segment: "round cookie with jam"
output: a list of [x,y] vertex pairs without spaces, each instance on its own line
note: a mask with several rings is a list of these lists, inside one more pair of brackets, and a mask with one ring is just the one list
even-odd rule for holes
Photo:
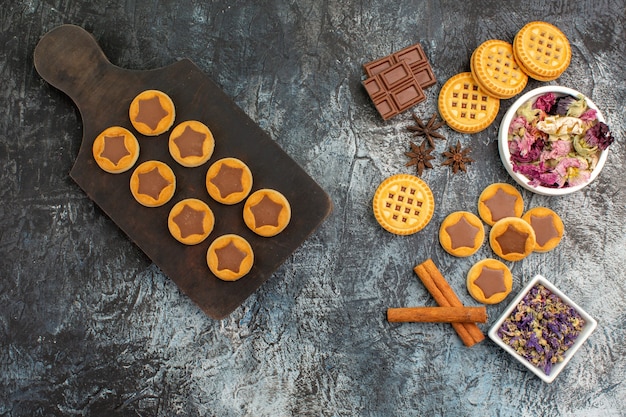
[[189,198],[178,202],[171,208],[168,218],[168,228],[173,237],[180,242],[187,245],[193,245],[198,244],[205,240],[213,230],[215,219],[212,211],[207,204],[198,199]]
[[504,300],[510,293],[512,289],[512,274],[508,267],[503,263],[495,259],[487,258],[478,262],[471,267],[468,273],[466,282],[469,294],[477,301],[486,304],[495,304]]
[[439,230],[439,240],[441,245],[445,251],[454,256],[461,257],[466,257],[475,253],[482,245],[484,241],[485,235],[483,223],[479,217],[470,212],[464,211],[458,211],[450,214],[443,220]]
[[190,120],[178,124],[172,131],[170,135],[168,145],[171,156],[181,165],[187,167],[197,167],[209,160],[213,153],[215,144],[214,138],[209,128],[204,124],[198,121]]
[[549,208],[543,207],[536,207],[527,211],[521,218],[529,223],[533,229],[536,236],[536,244],[533,251],[540,252],[546,252],[555,248],[560,242],[563,236],[564,230],[564,225],[559,215]]
[[136,137],[128,130],[119,126],[113,126],[106,129],[97,136],[92,146],[92,152],[95,160],[99,167],[107,172],[115,174],[125,172],[131,168],[136,162],[139,156],[140,147]]
[[533,252],[536,242],[535,232],[529,223],[518,217],[507,217],[497,221],[491,229],[489,237],[490,246],[495,253],[501,258],[510,261],[517,261],[523,259]]
[[272,189],[261,189],[251,194],[247,199],[244,205],[243,212],[243,219],[248,228],[257,234],[264,237],[271,237],[276,235],[283,231],[287,226],[291,218],[291,207],[284,195],[277,191]]
[[207,251],[207,264],[212,273],[218,278],[225,281],[235,281],[246,275],[252,268],[254,261],[254,255],[251,245],[242,237],[235,234],[227,234],[219,237],[212,242]]
[[168,131],[173,124],[175,117],[175,109],[174,104],[170,97],[162,91],[154,90],[146,90],[137,95],[130,104],[129,113],[130,120],[134,128],[140,133],[147,136],[157,136]]
[[524,204],[523,199],[519,191],[512,185],[505,183],[495,183],[486,187],[480,194],[478,204],[478,212],[483,221],[492,227],[500,219],[508,217],[521,217],[523,212]]
[[206,186],[208,194],[215,200],[223,204],[230,205],[238,203],[244,200],[249,194],[251,190],[253,181],[252,174],[247,165],[242,161],[236,158],[228,157],[219,160],[212,164],[207,171],[206,178]]
[[161,206],[168,202],[173,196],[176,188],[176,180],[175,175],[170,167],[161,161],[149,160],[139,165],[133,172],[130,179],[130,187],[133,197],[141,204],[147,207],[156,207]]

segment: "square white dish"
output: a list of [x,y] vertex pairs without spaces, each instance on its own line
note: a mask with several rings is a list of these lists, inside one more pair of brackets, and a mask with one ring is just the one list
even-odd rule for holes
[[[497,344],[545,382],[550,383],[555,379],[595,329],[598,323],[586,312],[544,277],[539,274],[532,279],[527,284],[505,310],[488,332],[488,336]],[[504,341],[498,335],[498,331],[504,322],[527,294],[536,284],[540,284],[557,296],[566,304],[573,308],[584,319],[585,323],[575,341],[576,342],[565,351],[562,362],[554,363],[548,376],[542,369],[530,362]]]

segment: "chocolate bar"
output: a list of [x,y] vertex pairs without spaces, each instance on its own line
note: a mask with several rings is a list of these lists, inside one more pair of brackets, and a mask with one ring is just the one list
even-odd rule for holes
[[420,44],[415,44],[389,55],[363,65],[367,78],[362,82],[380,115],[386,120],[400,113],[425,99],[424,89],[436,84],[436,80],[433,70]]

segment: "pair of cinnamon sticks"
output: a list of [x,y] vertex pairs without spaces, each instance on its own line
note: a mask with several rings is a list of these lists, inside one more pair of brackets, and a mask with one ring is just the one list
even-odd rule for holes
[[440,307],[433,307],[390,308],[387,312],[387,319],[391,322],[449,322],[465,345],[469,347],[484,340],[485,336],[477,325],[477,321],[483,323],[487,321],[486,307],[465,307],[431,259],[426,260],[413,269]]

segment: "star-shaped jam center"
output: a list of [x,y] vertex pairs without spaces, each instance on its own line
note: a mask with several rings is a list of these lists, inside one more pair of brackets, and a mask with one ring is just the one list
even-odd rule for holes
[[186,204],[185,204],[180,212],[172,219],[179,228],[182,238],[186,238],[194,234],[201,235],[205,234],[204,225],[205,212],[200,210],[196,210]]
[[478,278],[473,283],[478,286],[484,294],[485,298],[489,298],[495,294],[503,292],[506,292],[506,287],[504,277],[504,271],[499,269],[494,269],[486,267],[483,267]]
[[200,157],[203,156],[203,148],[206,134],[196,131],[189,126],[186,126],[182,134],[174,139],[173,140],[179,150],[181,158],[185,158],[191,156],[196,156]]
[[154,200],[158,200],[160,194],[162,190],[170,184],[159,172],[158,168],[154,167],[154,168],[147,172],[138,174],[139,184],[138,189],[138,193],[147,195],[154,199]]
[[216,176],[209,180],[218,188],[221,197],[225,198],[231,194],[243,191],[242,179],[243,169],[232,167],[226,164],[222,164]]
[[501,248],[503,254],[506,255],[511,253],[515,253],[524,254],[526,249],[526,242],[528,238],[528,233],[522,232],[510,225],[508,225],[506,230],[500,235],[495,238]]
[[243,251],[236,247],[231,239],[228,244],[221,248],[216,249],[215,252],[217,257],[218,263],[217,269],[221,271],[227,269],[235,273],[239,273],[239,271],[242,261],[246,258],[247,254]]
[[109,160],[114,164],[117,165],[122,158],[130,154],[124,143],[124,135],[118,136],[104,136],[104,146],[100,156]]
[[278,220],[280,214],[283,208],[282,204],[276,203],[265,194],[258,203],[250,207],[250,209],[254,216],[255,220],[255,227],[261,227],[267,225],[277,227],[279,223]]
[[550,215],[546,216],[538,216],[530,215],[530,223],[536,234],[536,239],[537,243],[541,246],[545,245],[548,241],[555,237],[559,237],[559,234]]
[[168,112],[161,106],[159,97],[155,96],[149,99],[140,99],[138,103],[139,110],[135,120],[139,122],[147,125],[150,129],[155,130],[162,119],[168,115]]
[[495,194],[491,197],[483,201],[491,213],[492,220],[495,222],[506,217],[516,217],[515,209],[515,205],[517,201],[517,196],[505,192],[502,188],[498,188]]
[[463,215],[456,224],[446,227],[446,230],[451,239],[451,245],[452,249],[457,249],[463,247],[473,248],[475,245],[475,239],[479,229],[468,222]]

